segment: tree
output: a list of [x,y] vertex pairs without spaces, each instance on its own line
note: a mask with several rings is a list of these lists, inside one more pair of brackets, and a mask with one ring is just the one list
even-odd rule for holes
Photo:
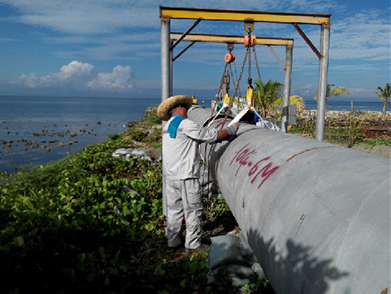
[[[303,98],[298,95],[294,95],[289,97],[289,104],[292,105],[296,105],[298,113],[299,112],[305,107],[305,103],[303,99]],[[280,98],[273,102],[272,107],[277,107],[281,108],[281,110],[279,116],[280,118],[281,116],[283,104],[283,98]]]
[[[327,102],[327,98],[333,96],[346,95],[350,95],[350,92],[346,89],[342,87],[338,87],[333,84],[327,84],[326,93],[326,100]],[[315,99],[317,100],[318,93],[317,91],[313,99]]]
[[[326,104],[327,102],[328,97],[334,96],[345,95],[350,95],[350,92],[346,89],[342,87],[335,86],[334,84],[327,84],[326,91]],[[318,92],[317,91],[313,99],[317,100],[318,94]],[[326,109],[327,111],[327,108]]]
[[376,92],[377,96],[381,99],[383,100],[383,113],[387,112],[386,111],[386,108],[388,104],[388,99],[391,99],[391,87],[390,83],[387,83],[384,89],[384,90],[380,87],[378,87],[378,91],[380,92]]
[[265,117],[267,116],[273,106],[272,106],[275,101],[280,98],[280,92],[282,88],[282,84],[278,82],[276,82],[270,79],[266,84],[263,84],[259,79],[256,83],[256,86],[254,90],[254,106],[262,108],[262,112]]

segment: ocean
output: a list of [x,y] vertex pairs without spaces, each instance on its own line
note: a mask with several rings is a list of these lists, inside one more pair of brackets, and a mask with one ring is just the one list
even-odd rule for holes
[[108,134],[124,132],[129,121],[141,119],[145,109],[149,106],[159,104],[160,99],[97,98],[55,97],[30,97],[0,96],[0,171],[15,172],[21,167],[27,168],[61,158],[78,152],[85,146],[108,140]]
[[[157,106],[160,102],[160,98],[142,98],[138,99],[116,98],[41,97],[32,97],[0,96],[0,172],[14,172],[21,168],[31,168],[32,166],[44,164],[50,161],[59,159],[78,152],[87,145],[95,144],[109,139],[108,134],[124,132],[129,121],[137,120],[143,118],[144,110],[149,106]],[[378,102],[354,102],[354,110],[382,111],[382,101]],[[328,101],[328,110],[351,110],[350,101]],[[316,109],[316,101],[306,101],[306,108]],[[200,104],[209,107],[210,100],[203,101],[199,99]]]

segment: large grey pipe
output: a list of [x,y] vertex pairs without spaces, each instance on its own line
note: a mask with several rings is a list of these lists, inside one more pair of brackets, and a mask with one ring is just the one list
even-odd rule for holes
[[[390,160],[379,156],[364,153],[310,139],[259,128],[249,125],[241,124],[237,138],[230,143],[225,142],[216,145],[200,146],[205,158],[230,208],[255,255],[261,264],[276,293],[282,294],[299,293],[339,293],[344,294],[373,293],[377,294],[386,293],[390,283]],[[194,107],[189,110],[189,118],[201,125],[208,119],[211,111],[198,107]],[[229,122],[218,118],[211,127],[218,127]]]

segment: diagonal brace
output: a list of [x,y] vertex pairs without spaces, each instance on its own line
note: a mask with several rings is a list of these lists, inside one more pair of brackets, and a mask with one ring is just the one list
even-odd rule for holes
[[197,19],[182,35],[171,47],[170,50],[173,50],[186,36],[187,35],[200,23],[202,19]]
[[268,46],[270,50],[273,54],[276,59],[279,63],[282,69],[285,71],[286,67],[285,67],[275,51],[269,44]]
[[302,30],[298,25],[297,23],[294,23],[292,24],[298,32],[303,38],[305,41],[310,47],[320,60],[323,56],[322,55],[312,43]]
[[192,46],[197,42],[195,41],[194,41],[191,43],[185,48],[177,55],[173,58],[173,62],[174,61],[177,59],[184,53]]

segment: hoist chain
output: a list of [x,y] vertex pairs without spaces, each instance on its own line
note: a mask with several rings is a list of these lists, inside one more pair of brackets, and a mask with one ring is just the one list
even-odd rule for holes
[[221,130],[223,127],[227,119],[231,113],[231,109],[233,105],[233,98],[234,100],[236,98],[237,92],[239,88],[240,83],[244,70],[244,69],[246,62],[247,56],[250,55],[250,51],[248,46],[246,52],[243,62],[242,67],[240,72],[239,77],[236,84],[233,97],[230,101],[227,111],[225,113],[225,117],[222,125],[221,126]]
[[261,76],[260,68],[259,65],[256,53],[255,47],[253,47],[254,59],[255,61],[258,74],[258,77],[261,83],[262,83]]
[[249,47],[247,47],[246,54],[245,54],[241,70],[235,87],[234,94],[232,98],[230,101],[227,111],[225,112],[225,116],[223,124],[221,126],[221,130],[225,123],[226,119],[228,118],[231,113],[231,109],[233,105],[233,99],[235,99],[239,88],[240,83],[244,70],[246,62],[247,57],[250,53]]
[[[234,62],[234,66],[235,74],[236,81],[238,81],[238,76],[237,71],[236,62]],[[239,96],[241,96],[240,87],[239,89]]]
[[240,83],[243,73],[247,58],[248,54],[249,56],[250,49],[248,46],[246,52],[244,59],[239,76],[238,81],[237,79],[237,83],[235,87],[233,98],[235,98],[237,94],[237,93]]
[[[251,52],[249,49],[248,60],[248,85],[251,86],[252,84],[251,66]],[[250,47],[249,45],[248,50]],[[250,35],[249,36],[250,38]]]
[[226,76],[226,72],[228,64],[229,63],[225,63],[223,74],[221,79],[219,89],[217,93],[218,93],[218,97],[219,99],[220,95],[224,82],[225,76]]
[[264,87],[262,82],[260,69],[256,53],[255,47],[253,47],[254,58],[255,60],[257,71],[258,73],[259,83],[262,93],[262,97],[264,97],[265,96]]
[[228,93],[230,88],[230,84],[231,68],[231,63],[228,64],[230,65],[228,65],[226,74],[225,79],[226,93]]
[[[235,80],[236,82],[237,79],[237,75],[235,78],[234,74],[234,70],[233,72],[232,67],[230,71],[230,72],[233,85],[235,86],[236,84]],[[236,68],[235,69],[236,71]]]

